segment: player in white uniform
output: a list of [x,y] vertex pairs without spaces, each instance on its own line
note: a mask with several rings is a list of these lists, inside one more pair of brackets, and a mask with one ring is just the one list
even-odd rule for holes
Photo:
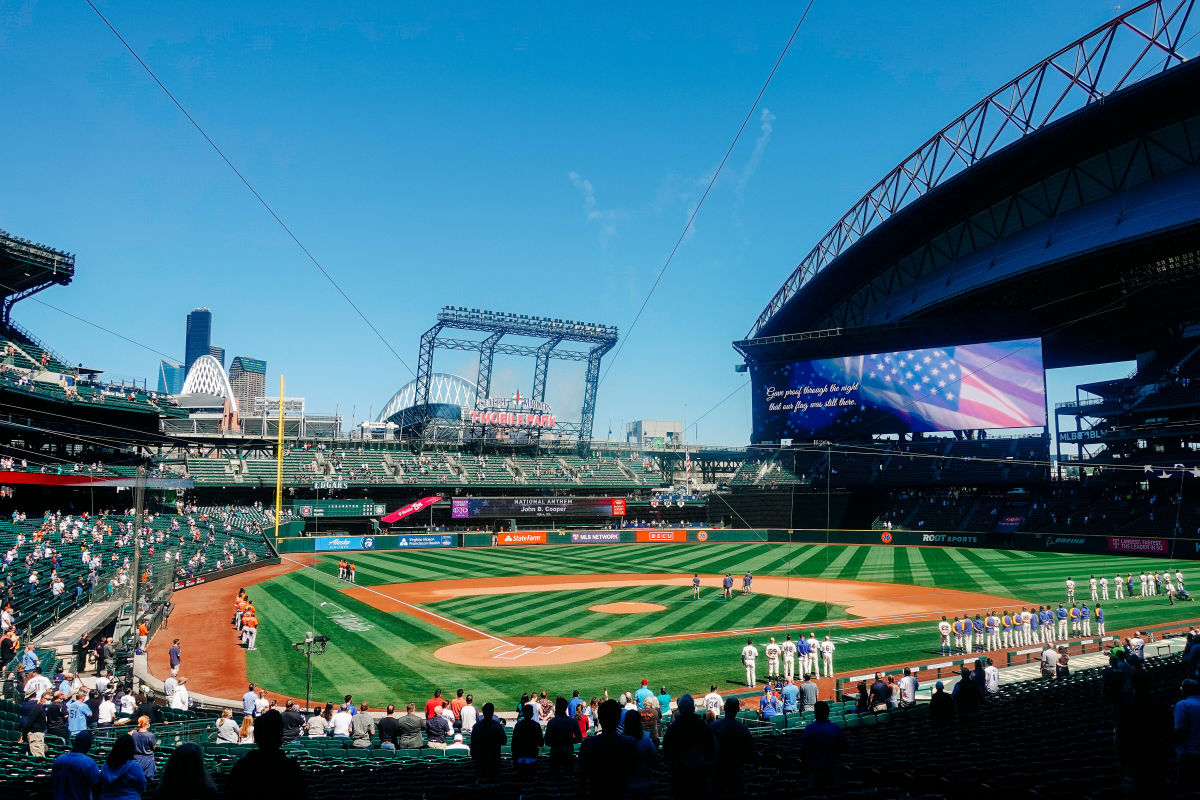
[[780,674],[779,665],[779,659],[781,652],[779,645],[776,643],[774,637],[770,637],[768,643],[765,648],[765,653],[767,658],[768,680],[773,681],[779,678]]
[[1125,584],[1120,574],[1118,573],[1115,578],[1114,583],[1115,595],[1115,599],[1124,599],[1125,595]]
[[710,692],[703,697],[703,706],[706,710],[710,710],[717,714],[723,713],[724,700],[721,695],[717,693],[717,686],[713,683],[710,688]]
[[1089,580],[1089,584],[1091,600],[1093,603],[1097,602],[1099,598],[1098,589],[1098,582],[1094,575],[1092,575]]
[[781,649],[783,660],[783,667],[785,680],[789,682],[793,681],[795,673],[795,665],[797,650],[796,645],[792,640],[789,632],[782,643]]
[[1065,583],[1066,583],[1067,597],[1066,602],[1071,604],[1074,600],[1075,592],[1075,583],[1072,578],[1068,578]]
[[1181,571],[1177,569],[1175,573],[1175,578],[1177,590],[1184,590],[1184,579],[1183,575]]
[[1021,612],[1021,641],[1024,646],[1030,646],[1033,644],[1032,637],[1032,628],[1031,624],[1032,614],[1030,610],[1023,608]]
[[820,644],[823,666],[827,677],[832,677],[833,667],[833,657],[835,646],[831,639],[830,635],[826,635],[825,640]]
[[943,656],[951,655],[950,647],[951,625],[947,620],[945,616],[942,616],[941,620],[938,624],[938,630],[940,637],[940,651]]
[[1146,573],[1143,571],[1139,576],[1139,597],[1147,597],[1147,586],[1148,582]]
[[755,668],[758,651],[754,645],[752,639],[748,639],[747,644],[742,650],[741,656],[742,662],[745,667],[746,685],[749,687],[756,687],[756,672]]
[[1106,576],[1100,579],[1101,591],[1101,596],[1104,601],[1109,601],[1109,582]]
[[810,636],[808,642],[810,648],[809,663],[809,669],[805,669],[806,673],[810,673],[817,677],[821,677],[820,666],[820,644],[814,633],[810,632]]

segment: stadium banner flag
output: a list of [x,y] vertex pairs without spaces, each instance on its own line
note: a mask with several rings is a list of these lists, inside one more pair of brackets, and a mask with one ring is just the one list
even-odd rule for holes
[[642,543],[687,542],[686,530],[657,530],[641,529],[636,531],[637,541]]
[[548,540],[548,531],[512,531],[510,532],[501,532],[497,534],[497,543],[500,545],[523,545],[546,544]]
[[314,540],[316,551],[342,551],[359,550],[363,549],[363,537],[359,536],[355,537],[316,537]]
[[1153,538],[1119,537],[1108,537],[1107,543],[1109,551],[1120,553],[1133,553],[1151,555],[1169,555],[1169,543],[1167,539]]
[[590,532],[571,532],[571,544],[616,543],[621,543],[621,533],[618,531],[598,531]]
[[394,549],[416,549],[439,548],[448,548],[454,546],[454,534],[436,534],[434,535],[409,535],[399,537]]
[[423,498],[408,504],[387,515],[380,520],[385,523],[392,523],[431,506],[439,502],[443,499],[441,495],[436,495]]

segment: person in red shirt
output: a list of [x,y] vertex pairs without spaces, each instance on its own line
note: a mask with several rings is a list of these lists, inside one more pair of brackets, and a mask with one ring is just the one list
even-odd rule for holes
[[441,697],[442,692],[441,689],[436,689],[432,697],[425,705],[425,709],[426,719],[430,719],[439,713],[444,703]]

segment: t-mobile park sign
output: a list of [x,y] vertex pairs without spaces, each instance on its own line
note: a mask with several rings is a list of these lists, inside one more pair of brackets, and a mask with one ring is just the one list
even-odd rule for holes
[[492,425],[522,427],[551,428],[556,424],[550,405],[544,402],[521,397],[519,392],[515,398],[485,398],[478,401],[475,409],[470,411],[470,420],[472,424]]

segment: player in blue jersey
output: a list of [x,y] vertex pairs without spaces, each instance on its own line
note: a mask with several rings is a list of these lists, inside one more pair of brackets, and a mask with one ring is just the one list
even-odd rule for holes
[[1057,640],[1064,640],[1068,638],[1068,632],[1067,627],[1069,614],[1063,603],[1059,603],[1058,607],[1055,611],[1055,615],[1057,623]]
[[1091,611],[1086,603],[1083,603],[1080,609],[1080,618],[1081,634],[1084,636],[1091,636]]
[[985,620],[986,650],[994,650],[998,649],[998,634],[997,630],[998,620],[995,611],[991,611]]
[[974,651],[983,651],[985,645],[984,638],[985,626],[982,617],[977,613],[972,623],[973,627],[975,646]]
[[1041,625],[1042,637],[1042,642],[1048,644],[1054,642],[1054,620],[1052,611],[1048,608],[1041,606],[1038,614]]
[[1030,644],[1037,644],[1041,642],[1041,619],[1039,613],[1030,607]]
[[1104,612],[1101,606],[1097,605],[1094,610],[1097,629],[1097,634],[1102,637],[1105,635],[1105,623]]

